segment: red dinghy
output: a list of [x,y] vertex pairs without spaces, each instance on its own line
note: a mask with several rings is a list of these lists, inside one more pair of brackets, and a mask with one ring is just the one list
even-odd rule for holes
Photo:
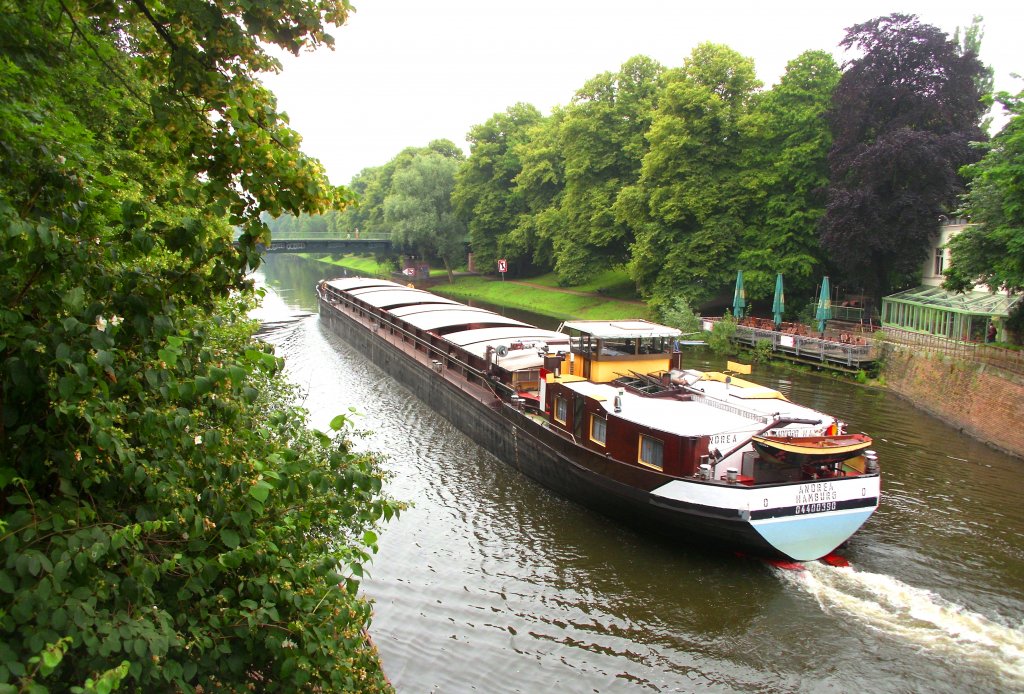
[[751,439],[754,448],[763,459],[777,464],[790,466],[819,465],[832,465],[853,458],[870,447],[873,439],[864,434],[838,434],[829,436],[799,437],[758,435]]

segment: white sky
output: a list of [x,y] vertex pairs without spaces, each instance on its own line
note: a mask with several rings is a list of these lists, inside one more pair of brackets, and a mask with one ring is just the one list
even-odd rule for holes
[[767,88],[778,81],[788,62],[810,48],[828,50],[843,62],[837,46],[849,26],[895,12],[914,14],[952,35],[957,26],[968,26],[975,14],[984,16],[983,62],[995,68],[996,89],[1018,93],[1024,85],[1010,73],[1023,73],[1024,4],[1018,0],[903,0],[843,2],[832,0],[699,0],[504,0],[351,0],[357,9],[346,25],[333,31],[336,48],[283,59],[284,72],[263,78],[303,139],[303,151],[321,160],[334,184],[347,184],[362,168],[384,165],[406,146],[424,146],[433,139],[448,138],[470,153],[464,138],[469,129],[518,102],[530,103],[547,115],[555,104],[567,104],[589,78],[606,71],[616,71],[628,58],[642,53],[669,67],[679,67],[697,44],[707,41],[723,44],[755,60],[758,75]]

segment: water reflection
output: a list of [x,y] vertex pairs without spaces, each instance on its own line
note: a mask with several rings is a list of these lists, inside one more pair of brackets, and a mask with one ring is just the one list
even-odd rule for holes
[[[364,586],[377,605],[372,632],[398,691],[536,692],[560,688],[570,691],[846,691],[854,686],[875,691],[1003,691],[1024,689],[1022,627],[1024,596],[1024,514],[1019,503],[1021,464],[964,436],[888,394],[809,374],[758,366],[757,379],[797,400],[839,415],[855,429],[875,433],[885,475],[883,507],[845,549],[854,569],[842,570],[816,565],[804,573],[783,573],[755,561],[652,541],[545,491],[480,449],[310,316],[280,327],[270,337],[287,359],[289,375],[307,391],[306,403],[319,427],[351,406],[363,412],[360,423],[373,432],[361,445],[388,453],[389,492],[416,505],[383,532],[380,553]],[[314,309],[300,286],[290,287],[274,273],[280,256],[268,268],[268,283],[284,291],[279,308]],[[288,261],[288,281],[314,286],[320,272],[314,264]],[[709,354],[693,354],[693,365],[720,367]]]

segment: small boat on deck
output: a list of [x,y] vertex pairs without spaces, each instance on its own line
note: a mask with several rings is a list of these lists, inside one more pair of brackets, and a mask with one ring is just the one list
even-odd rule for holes
[[[568,321],[554,332],[383,279],[349,278],[324,281],[317,286],[322,324],[350,343],[482,447],[551,490],[641,530],[683,542],[700,542],[757,556],[809,561],[828,555],[857,532],[879,506],[880,476],[877,456],[863,445],[843,460],[814,465],[778,464],[781,442],[840,437],[842,427],[834,417],[790,401],[782,393],[738,377],[739,370],[731,365],[724,373],[681,368],[673,344],[681,337],[680,330],[644,320]],[[754,448],[751,440],[758,437],[775,447]],[[810,444],[792,455],[810,456]],[[850,447],[871,440],[850,439]]]
[[792,466],[807,466],[826,467],[831,473],[844,471],[837,465],[856,457],[872,446],[872,440],[868,435],[857,433],[818,436],[807,436],[803,437],[758,435],[751,438],[751,442],[755,451],[764,459],[779,465]]

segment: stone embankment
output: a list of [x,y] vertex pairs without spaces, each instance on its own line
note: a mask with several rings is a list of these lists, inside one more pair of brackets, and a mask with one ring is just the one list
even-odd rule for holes
[[970,435],[1012,455],[1024,458],[1024,376],[983,364],[966,361],[935,352],[922,351],[920,347],[906,347],[889,343],[884,348],[884,378],[888,389],[905,397],[925,411]]

